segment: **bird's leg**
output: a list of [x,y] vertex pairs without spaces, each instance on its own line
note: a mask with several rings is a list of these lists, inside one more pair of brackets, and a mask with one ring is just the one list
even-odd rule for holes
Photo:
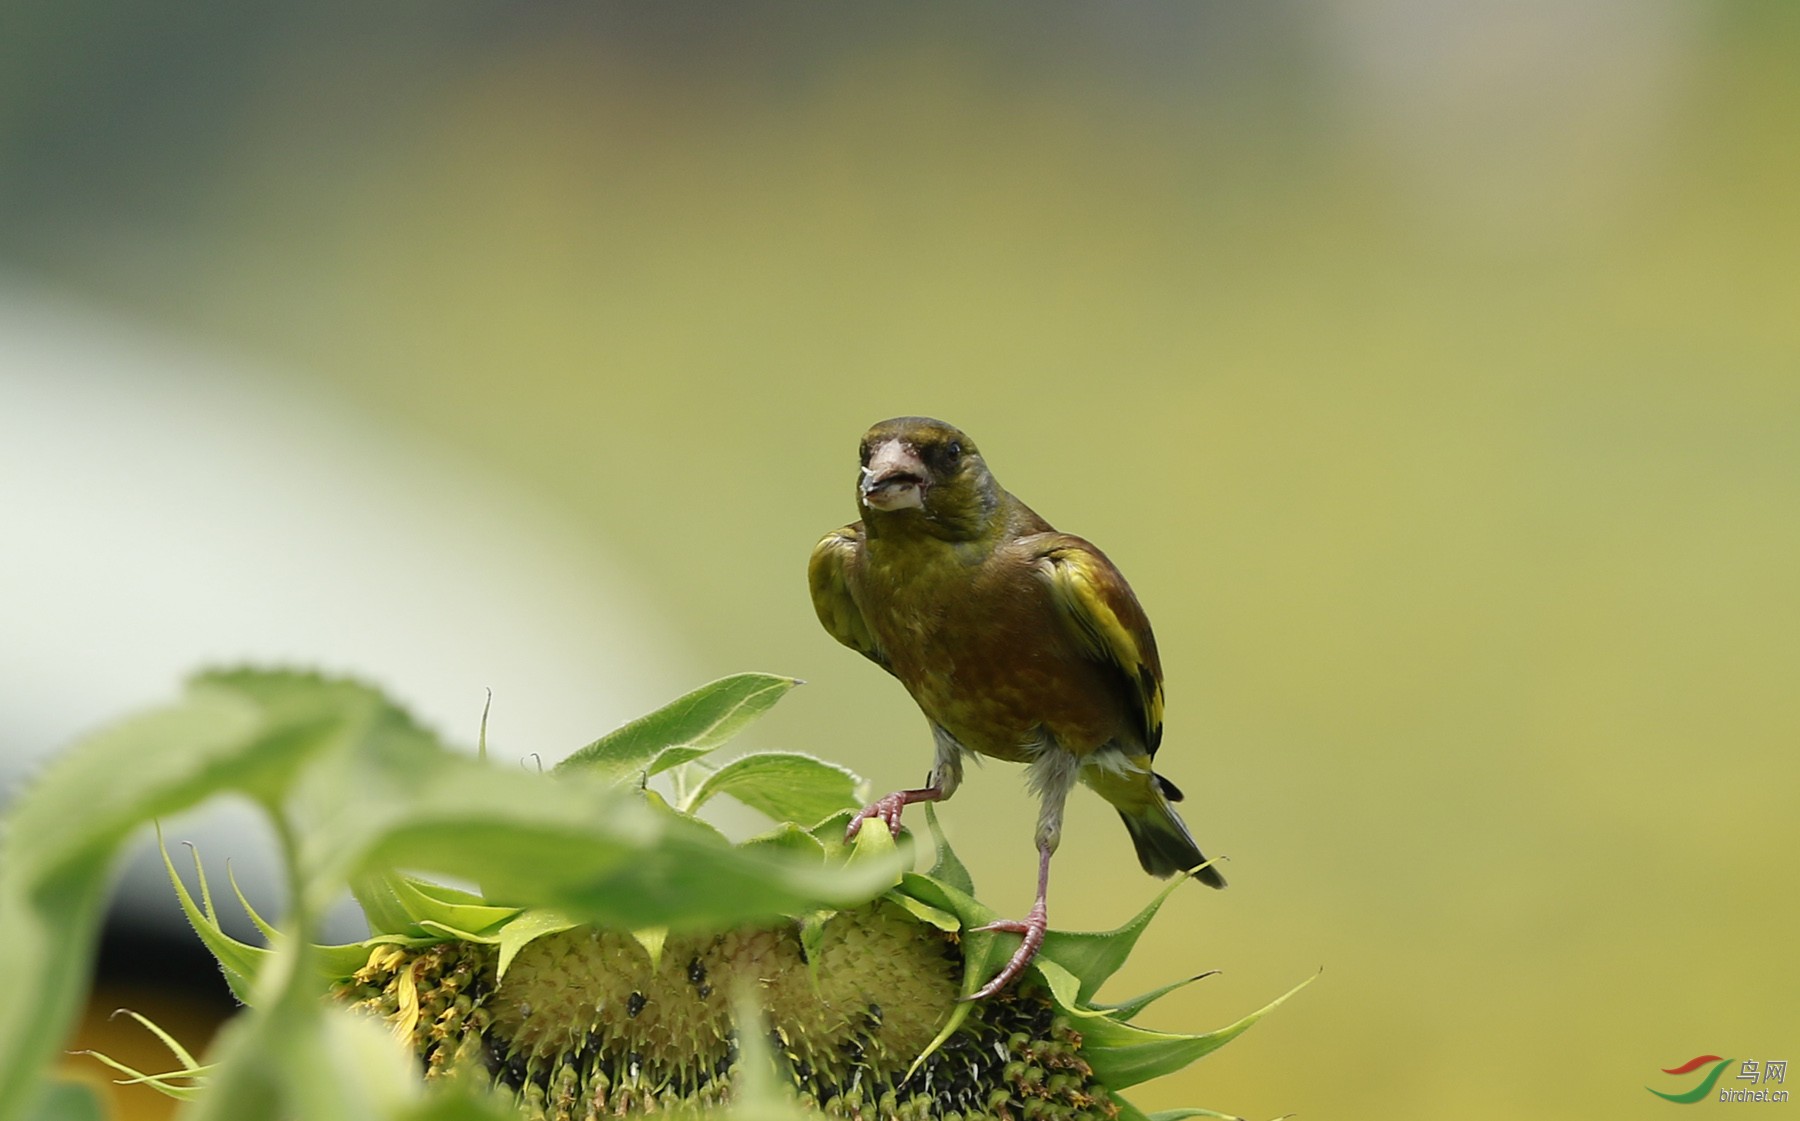
[[906,805],[919,802],[948,800],[959,787],[963,773],[962,760],[965,750],[948,732],[934,724],[933,729],[936,750],[933,769],[925,787],[895,792],[877,800],[860,811],[848,826],[845,841],[855,840],[865,820],[879,817],[886,825],[891,835],[898,836],[902,811]]
[[863,808],[849,824],[846,834],[846,841],[855,840],[864,822],[872,818],[878,818],[884,822],[890,834],[898,837],[902,812],[905,806],[917,802],[937,801],[947,797],[947,793],[937,782],[925,787],[894,792],[883,797]]
[[1039,862],[1036,898],[1033,907],[1024,920],[1001,920],[975,929],[1022,934],[1022,942],[1001,972],[968,999],[977,1000],[990,998],[1017,978],[1034,959],[1047,933],[1047,891],[1050,861],[1058,846],[1066,798],[1078,778],[1081,760],[1051,742],[1033,762],[1026,779],[1041,797],[1036,837]]
[[1035,903],[1024,920],[1000,920],[975,929],[985,931],[1023,934],[1022,942],[1004,968],[982,988],[967,999],[982,1000],[993,996],[1015,980],[1034,959],[1047,933],[1047,886],[1050,861],[1055,846],[1039,845],[1038,883]]

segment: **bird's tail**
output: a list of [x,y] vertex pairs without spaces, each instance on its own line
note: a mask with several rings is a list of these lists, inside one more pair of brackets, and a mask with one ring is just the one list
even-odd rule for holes
[[[1160,878],[1191,870],[1207,861],[1171,803],[1182,799],[1182,793],[1169,781],[1146,770],[1129,777],[1115,774],[1097,782],[1090,779],[1090,784],[1117,809],[1133,841],[1140,863],[1146,872]],[[1207,865],[1195,873],[1196,880],[1215,888],[1225,888],[1226,880],[1213,866]]]

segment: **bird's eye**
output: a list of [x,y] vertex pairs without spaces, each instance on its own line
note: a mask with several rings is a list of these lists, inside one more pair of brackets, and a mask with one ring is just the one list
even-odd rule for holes
[[952,441],[947,448],[947,452],[949,460],[954,463],[961,457],[963,449],[960,441]]

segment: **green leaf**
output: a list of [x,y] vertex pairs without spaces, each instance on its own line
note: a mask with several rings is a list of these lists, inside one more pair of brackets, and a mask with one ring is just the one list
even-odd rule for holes
[[784,822],[772,830],[747,839],[739,846],[745,849],[787,853],[795,856],[823,862],[827,849],[813,834],[791,822]]
[[155,1074],[146,1074],[103,1053],[90,1049],[72,1053],[89,1057],[128,1077],[113,1080],[116,1085],[144,1085],[170,1098],[186,1101],[197,1097],[204,1091],[204,1077],[214,1069],[211,1065]]
[[900,842],[881,823],[870,821],[858,834],[848,847],[847,859],[842,866],[845,870],[854,870],[878,876],[883,891],[899,886],[906,874],[901,870],[910,863],[911,847]]
[[1220,970],[1211,970],[1164,985],[1117,1004],[1095,1004],[1091,1006],[1119,1020],[1129,1020],[1134,1018],[1154,1001],[1193,982],[1218,974]]
[[1104,932],[1071,932],[1051,930],[1045,937],[1040,956],[1054,961],[1081,980],[1077,1001],[1082,1004],[1089,1002],[1098,988],[1123,965],[1143,931],[1175,888],[1187,880],[1185,876],[1173,879],[1136,915],[1115,930]]
[[909,872],[901,876],[898,891],[956,916],[967,929],[996,921],[998,914],[961,889],[926,875]]
[[86,983],[106,889],[119,845],[142,822],[183,809],[214,793],[231,788],[266,794],[331,740],[333,729],[317,712],[271,722],[255,704],[196,682],[182,701],[91,736],[53,761],[10,808],[0,861],[0,965],[0,1118],[14,1117],[32,1099],[41,1070],[59,1041],[67,1037]]
[[[129,831],[145,820],[174,812],[227,785],[219,771],[244,765],[245,755],[267,756],[274,746],[263,742],[264,752],[254,750],[269,730],[252,705],[233,698],[203,692],[90,737],[59,756],[15,805],[9,819],[8,864],[21,879],[41,884],[56,883],[65,866],[96,857],[107,859]],[[120,775],[134,775],[138,781],[118,782]],[[29,846],[18,843],[17,838],[30,838]]]
[[419,949],[443,942],[441,937],[417,937],[401,935],[377,935],[361,942],[339,945],[315,946],[313,956],[320,978],[329,983],[335,983],[348,979],[366,964],[376,946],[392,945],[410,949]]
[[213,1047],[216,1070],[190,1115],[191,1121],[239,1121],[267,1118],[289,1121],[387,1121],[420,1103],[424,1087],[416,1072],[416,1059],[386,1030],[369,1016],[321,1000],[314,948],[289,937],[266,975],[268,1000],[224,1025]]
[[1316,974],[1263,1007],[1225,1028],[1199,1035],[1185,1035],[1154,1032],[1108,1018],[1093,1018],[1082,1021],[1083,1053],[1099,1080],[1112,1090],[1123,1090],[1146,1080],[1175,1072],[1229,1042],[1316,978]]
[[1031,967],[1046,984],[1055,1004],[1063,1010],[1077,1015],[1100,1016],[1105,1014],[1083,1008],[1077,997],[1080,983],[1079,979],[1054,961],[1043,956],[1041,952],[1032,960]]
[[814,1116],[798,1106],[782,1075],[780,1063],[770,1042],[770,1031],[756,990],[750,984],[741,984],[732,994],[734,1036],[738,1042],[738,1062],[732,1090],[733,1100],[727,1115],[739,1121],[804,1121]]
[[930,905],[902,892],[892,891],[886,898],[889,902],[905,911],[917,919],[944,931],[953,933],[961,929],[962,924],[953,914]]
[[[955,916],[964,931],[959,942],[964,964],[959,995],[967,999],[1010,958],[1012,947],[1005,940],[1019,937],[974,929],[997,919],[997,914],[959,888],[928,876],[910,872],[903,875],[899,884],[889,897],[904,906],[902,899],[911,899],[939,912]],[[957,1002],[944,1026],[914,1060],[908,1072],[908,1077],[956,1032],[967,1018],[973,1005],[966,999]],[[870,821],[859,834],[859,840],[878,823]],[[885,827],[875,830],[886,837]]]
[[502,979],[512,960],[523,947],[538,938],[572,928],[577,924],[559,913],[548,909],[531,909],[523,912],[500,928],[498,932],[498,957],[496,967],[496,982]]
[[[902,876],[895,894],[913,899],[935,909],[955,916],[963,931],[959,943],[964,965],[960,995],[967,998],[980,989],[1010,958],[1018,943],[1020,935],[976,929],[996,921],[998,914],[958,888],[933,878],[915,873],[908,873]],[[920,1056],[921,1060],[949,1037],[941,1032],[940,1037]],[[960,1023],[960,1015],[954,1021]]]
[[642,777],[646,779],[674,768],[700,759],[723,745],[719,744],[705,746],[689,745],[674,745],[659,752],[643,771]]
[[190,846],[204,905],[197,905],[173,865],[158,827],[156,837],[166,871],[176,892],[178,901],[191,926],[219,964],[223,975],[234,996],[241,1002],[248,1003],[257,976],[272,951],[240,942],[224,932],[216,916],[198,852]]
[[807,965],[809,979],[816,994],[820,989],[819,969],[823,948],[823,936],[827,924],[836,914],[829,910],[815,910],[800,917],[798,931],[802,954]]
[[[236,882],[231,863],[227,860],[226,867],[228,882],[239,905],[265,939],[271,943],[278,937],[279,933],[277,929],[263,918],[250,903]],[[199,857],[195,849],[196,868],[199,869]],[[208,906],[210,910],[210,900]]]
[[442,770],[429,781],[437,789],[404,809],[395,808],[357,857],[364,865],[416,867],[482,882],[486,894],[498,900],[556,909],[579,921],[631,929],[660,925],[686,930],[776,917],[823,904],[853,906],[885,891],[896,869],[865,866],[830,868],[781,854],[736,849],[699,824],[659,815],[634,798],[594,797],[575,783],[518,778],[530,785],[520,789],[493,782],[494,773],[463,777],[475,785],[470,791],[452,790],[452,774]]
[[56,1078],[43,1084],[23,1111],[24,1121],[107,1121],[110,1114],[98,1088],[72,1079]]
[[146,1017],[134,1011],[124,1010],[126,1014],[152,1033],[168,1048],[180,1064],[183,1072],[191,1074],[200,1070],[201,1066],[190,1052],[165,1030]]
[[854,818],[857,810],[843,809],[806,830],[824,845],[828,851],[841,850],[846,846],[845,837],[850,823]]
[[716,794],[725,793],[779,822],[815,823],[845,809],[859,807],[856,791],[859,779],[849,770],[803,753],[763,752],[740,756],[707,775],[692,795],[686,809],[694,812]]
[[722,845],[730,843],[723,831],[712,824],[699,818],[683,813],[672,805],[656,790],[645,788],[637,792],[640,800],[658,814],[671,821],[678,823],[676,827],[690,830],[697,833],[704,832]]
[[667,927],[657,926],[632,931],[634,940],[645,950],[651,964],[652,971],[659,968],[669,932]]
[[455,930],[472,934],[482,933],[518,915],[521,908],[496,906],[483,902],[479,895],[397,873],[389,873],[385,878],[401,908],[415,922],[431,921]]
[[[324,982],[354,972],[379,941],[424,944],[394,932],[355,947],[312,947],[316,919],[346,883],[365,884],[401,866],[475,880],[495,902],[438,892],[413,880],[370,899],[401,927],[414,928],[420,914],[442,915],[444,929],[493,924],[496,904],[534,904],[576,920],[624,928],[706,928],[867,903],[898,880],[900,859],[892,850],[833,866],[764,845],[739,851],[704,825],[665,812],[578,769],[557,781],[493,767],[446,748],[399,709],[365,686],[309,674],[244,671],[203,674],[190,683],[184,700],[91,738],[49,767],[10,812],[0,876],[0,992],[0,1121],[23,1109],[57,1040],[65,1037],[83,988],[112,863],[120,843],[140,823],[225,791],[241,791],[272,812],[296,890],[280,940],[269,950],[224,936],[203,879],[197,904],[163,853],[179,898],[200,936],[221,959],[235,993],[254,1004],[219,1044],[232,1061],[200,1105],[203,1117],[357,1117],[391,1113],[380,1093],[362,1096],[316,1085],[341,1031],[313,1015]],[[718,746],[792,686],[792,680],[749,674],[711,686],[607,740],[600,761],[631,757],[644,767]]]
[[[909,1079],[919,1070],[923,1063],[957,1032],[968,1018],[974,1006],[973,1002],[966,1000],[958,1000],[953,1006],[950,1016],[934,1038],[927,1044],[909,1066],[905,1077]],[[975,989],[970,988],[962,995],[966,996]]]
[[928,802],[924,807],[929,830],[934,842],[935,862],[928,875],[970,896],[974,896],[975,888],[970,874],[953,850],[940,824],[934,805]]
[[409,932],[417,934],[413,920],[392,889],[386,870],[377,871],[349,877],[349,891],[364,915],[365,920],[372,932],[395,934]]
[[373,718],[356,729],[347,749],[322,756],[296,781],[283,807],[296,833],[300,877],[309,913],[321,913],[344,881],[401,866],[478,882],[491,904],[549,907],[578,921],[633,929],[661,924],[686,929],[775,917],[822,905],[854,905],[884,891],[887,873],[861,868],[828,868],[771,853],[738,851],[707,825],[651,806],[647,799],[577,771],[556,779],[482,765],[468,756],[447,750],[406,722]]
[[697,758],[721,746],[766,711],[799,682],[792,678],[747,672],[716,680],[645,716],[632,721],[570,755],[554,768],[555,773],[588,770],[612,782],[637,774],[654,774],[671,766]]

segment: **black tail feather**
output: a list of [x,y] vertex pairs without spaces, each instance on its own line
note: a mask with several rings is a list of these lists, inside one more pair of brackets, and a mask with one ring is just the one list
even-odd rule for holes
[[[1146,872],[1161,878],[1187,871],[1205,863],[1206,859],[1175,812],[1165,803],[1158,807],[1162,812],[1133,816],[1121,811],[1120,815],[1132,839],[1141,865]],[[1226,880],[1213,866],[1209,865],[1195,873],[1195,878],[1210,887],[1221,888],[1226,887]]]

